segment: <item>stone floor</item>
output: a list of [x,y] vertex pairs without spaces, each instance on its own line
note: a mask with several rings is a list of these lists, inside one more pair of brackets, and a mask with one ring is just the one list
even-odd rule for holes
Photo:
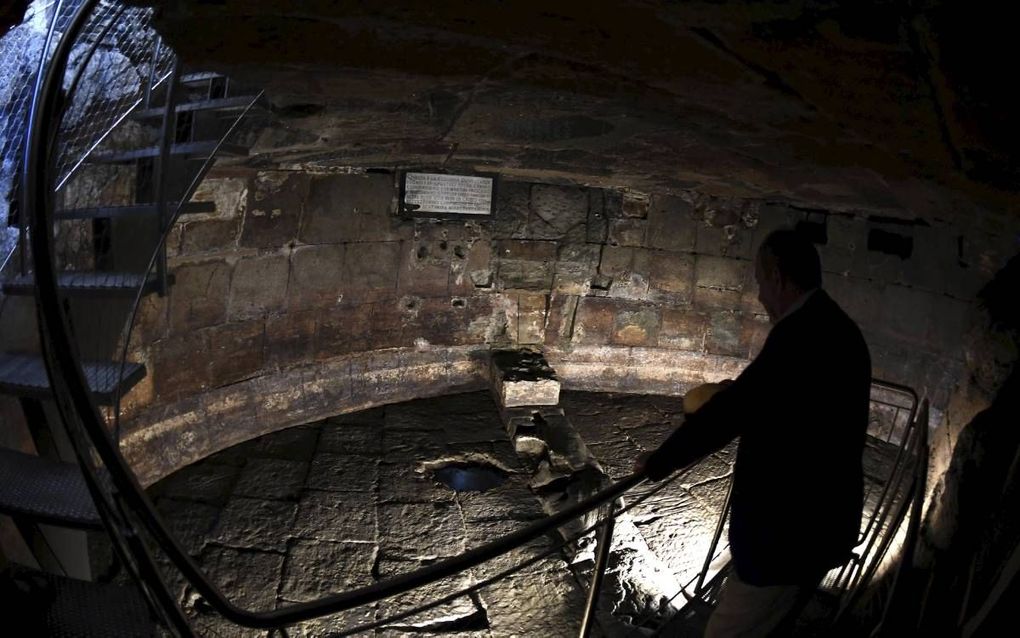
[[[514,453],[490,393],[476,392],[386,406],[285,430],[231,448],[181,470],[149,488],[150,494],[173,532],[216,584],[240,607],[263,610],[316,599],[325,594],[364,585],[456,555],[544,516],[540,500],[528,489],[529,472]],[[480,637],[576,636],[585,597],[585,565],[570,566],[558,551],[521,572],[433,610],[356,635]],[[713,455],[674,484],[641,503],[629,513],[647,546],[678,582],[688,583],[701,567],[727,487],[733,447]],[[627,476],[637,455],[658,445],[682,416],[678,398],[562,392],[561,407],[611,478]],[[551,536],[451,579],[413,593],[289,628],[289,636],[319,637],[388,616],[479,581],[559,543]],[[179,577],[169,577],[197,632],[207,636],[266,636],[266,632],[240,628],[219,618]],[[485,492],[456,492],[437,481],[435,471],[450,463],[484,463],[506,480]],[[648,633],[632,626],[650,624],[623,599],[628,592],[609,592],[602,597],[601,634],[634,638]],[[641,486],[626,496],[629,503],[648,493],[649,486]],[[644,602],[645,608],[665,605],[661,600]]]

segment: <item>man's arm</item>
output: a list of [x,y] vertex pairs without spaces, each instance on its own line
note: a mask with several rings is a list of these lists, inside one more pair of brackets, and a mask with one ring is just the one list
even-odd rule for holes
[[694,413],[686,415],[684,423],[667,438],[665,442],[644,461],[644,468],[650,480],[661,480],[675,470],[686,466],[723,447],[739,435],[752,421],[756,410],[763,400],[767,400],[784,375],[779,369],[782,354],[777,351],[775,340],[770,336],[761,353],[731,384],[720,391]]

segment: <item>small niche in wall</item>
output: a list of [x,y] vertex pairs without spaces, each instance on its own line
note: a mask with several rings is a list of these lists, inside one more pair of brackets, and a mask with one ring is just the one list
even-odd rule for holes
[[897,256],[903,259],[910,259],[913,249],[913,237],[908,235],[893,232],[877,228],[873,228],[869,230],[867,247],[869,251],[878,252]]

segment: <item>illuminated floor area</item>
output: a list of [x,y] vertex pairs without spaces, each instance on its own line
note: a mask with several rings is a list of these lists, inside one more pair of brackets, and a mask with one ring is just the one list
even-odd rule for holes
[[[513,451],[490,393],[476,392],[387,406],[282,431],[231,448],[180,471],[149,489],[166,522],[216,583],[237,603],[249,609],[267,609],[366,584],[460,553],[543,516],[542,504],[528,486],[531,473]],[[664,597],[639,599],[620,582],[634,578],[625,539],[618,537],[599,616],[603,636],[648,635],[632,625],[656,625],[648,610],[663,612],[670,582],[688,583],[700,569],[725,494],[733,447],[707,458],[697,469],[630,511],[630,524],[642,538],[646,555],[667,578],[644,584]],[[571,566],[559,551],[522,572],[434,610],[357,635],[390,636],[576,636],[586,592],[587,562]],[[677,398],[563,392],[560,406],[608,474],[615,479],[627,476],[638,453],[656,447],[681,416]],[[398,598],[289,628],[290,636],[321,636],[391,615],[476,582],[555,544],[559,538],[547,538],[446,582]],[[174,587],[197,631],[208,636],[266,636],[266,632],[243,629],[223,621],[177,578]],[[626,498],[632,502],[650,489],[641,485]]]

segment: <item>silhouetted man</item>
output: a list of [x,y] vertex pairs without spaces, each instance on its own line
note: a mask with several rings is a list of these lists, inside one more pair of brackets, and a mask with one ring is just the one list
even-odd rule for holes
[[736,380],[720,389],[698,409],[654,452],[638,460],[636,470],[645,471],[651,480],[660,480],[676,469],[685,467],[740,437],[735,465],[729,538],[735,573],[726,581],[719,604],[709,621],[706,636],[766,636],[785,631],[826,572],[846,560],[857,540],[863,503],[862,455],[868,420],[870,384],[870,355],[858,327],[821,288],[821,267],[814,245],[793,230],[774,231],[761,244],[755,262],[758,297],[774,324],[761,351]]

